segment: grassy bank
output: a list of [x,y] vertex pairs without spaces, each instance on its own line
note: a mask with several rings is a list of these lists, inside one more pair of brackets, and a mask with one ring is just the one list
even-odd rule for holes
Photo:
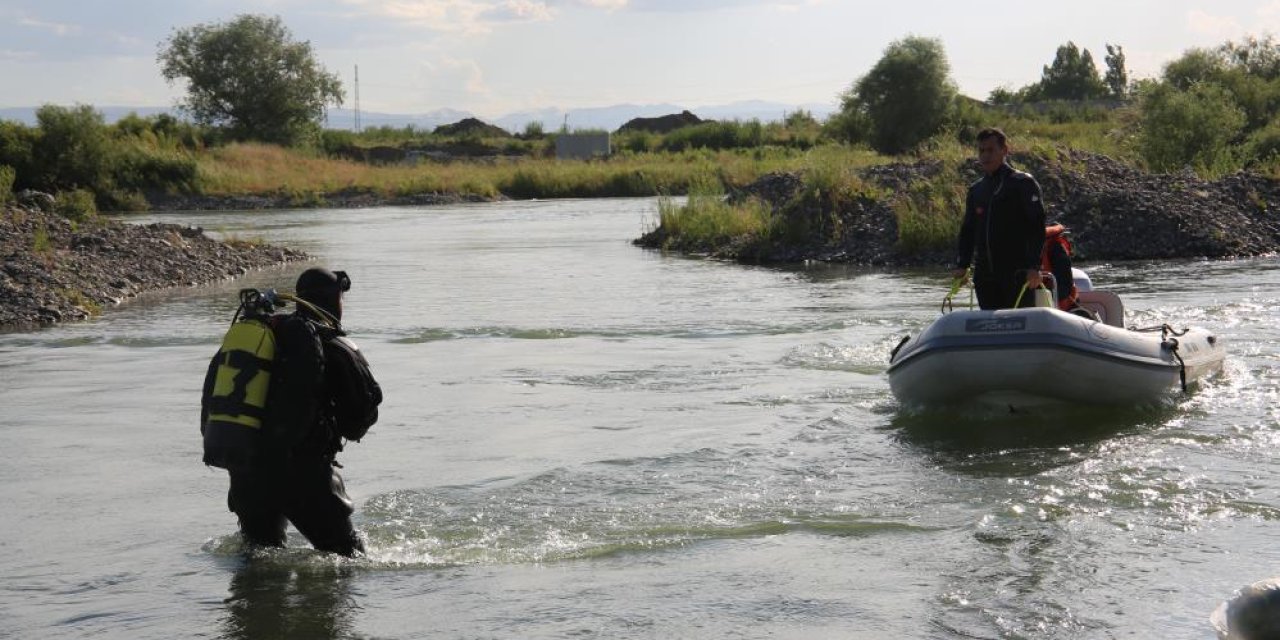
[[[720,184],[702,184],[683,205],[664,201],[656,227],[649,230],[652,243],[666,249],[728,255],[747,259],[765,253],[769,247],[840,244],[848,237],[850,220],[872,218],[893,236],[893,250],[906,256],[951,252],[963,217],[965,193],[977,175],[971,148],[946,135],[933,140],[918,155],[893,157],[845,147],[819,147],[793,162],[788,170],[798,175],[800,187],[783,201],[763,202],[758,196],[726,200]],[[1057,140],[1025,134],[1018,155],[1037,164],[1063,162],[1062,146]],[[891,175],[883,181],[867,177],[869,167],[883,166]]]
[[731,150],[723,151],[693,150],[676,153],[621,153],[607,160],[575,161],[530,157],[495,158],[483,161],[429,162],[380,166],[329,157],[322,154],[259,144],[232,144],[197,156],[199,194],[218,196],[286,193],[319,195],[355,191],[390,197],[426,193],[437,193],[495,197],[501,195],[514,198],[617,197],[688,193],[690,185],[712,181],[730,185],[747,184],[767,172],[792,170],[804,161],[805,152],[783,149],[748,151]]

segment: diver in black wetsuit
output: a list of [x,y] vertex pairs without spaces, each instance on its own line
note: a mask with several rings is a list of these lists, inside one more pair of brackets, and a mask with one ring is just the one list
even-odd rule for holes
[[275,342],[274,357],[263,365],[271,375],[259,433],[251,438],[236,425],[209,419],[220,411],[251,411],[216,397],[218,365],[223,362],[221,351],[211,364],[205,383],[202,420],[206,464],[227,468],[230,474],[229,509],[237,514],[242,535],[252,545],[283,546],[289,521],[318,549],[352,557],[365,549],[350,519],[354,509],[334,460],[346,440],[359,440],[377,420],[382,395],[364,357],[341,329],[342,293],[350,288],[350,281],[344,273],[315,267],[302,273],[297,282],[296,313],[271,316],[268,321]]

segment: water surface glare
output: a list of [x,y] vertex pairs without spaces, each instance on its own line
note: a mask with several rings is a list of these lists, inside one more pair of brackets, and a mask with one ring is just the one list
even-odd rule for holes
[[628,244],[656,216],[655,200],[638,199],[505,203],[452,207],[147,215],[132,220],[177,222],[302,248],[353,277],[345,324],[366,351],[387,395],[379,425],[340,456],[371,556],[350,562],[315,553],[292,531],[288,549],[244,555],[225,505],[226,474],[201,466],[197,423],[200,380],[244,286],[290,288],[302,265],[259,271],[236,281],[147,295],[88,323],[0,335],[0,431],[8,448],[0,469],[7,496],[0,536],[0,637],[29,638],[563,638],[1209,638],[1208,614],[1236,587],[1280,573],[1280,439],[1278,393],[1280,264],[1273,259],[1084,265],[1097,285],[1121,292],[1132,324],[1204,325],[1220,333],[1230,353],[1224,375],[1159,407],[1022,414],[982,411],[922,415],[897,406],[884,378],[889,350],[935,318],[946,285],[935,272],[823,267],[778,269],[666,256]]

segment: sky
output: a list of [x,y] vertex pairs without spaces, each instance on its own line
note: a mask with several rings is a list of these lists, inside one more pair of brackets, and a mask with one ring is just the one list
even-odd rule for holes
[[961,93],[983,99],[996,87],[1016,88],[1037,81],[1059,45],[1071,41],[1091,51],[1102,72],[1106,44],[1122,46],[1131,78],[1158,77],[1164,64],[1194,47],[1211,47],[1249,35],[1280,34],[1280,0],[1096,0],[993,2],[957,2],[949,0],[383,0],[0,0],[0,107],[87,104],[97,106],[171,107],[183,95],[185,86],[165,83],[155,59],[158,50],[175,29],[226,21],[247,13],[279,16],[297,41],[309,41],[322,66],[340,77],[347,92],[346,108],[354,106],[355,70],[359,70],[360,108],[366,112],[414,114],[449,108],[489,117],[533,109],[667,103],[693,108],[753,99],[792,104],[829,104],[875,64],[890,43],[910,35],[941,39]]

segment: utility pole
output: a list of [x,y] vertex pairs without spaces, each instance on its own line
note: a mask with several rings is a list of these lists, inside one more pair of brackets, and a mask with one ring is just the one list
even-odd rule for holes
[[359,84],[358,63],[355,67],[354,96],[354,129],[357,134],[361,132],[360,94],[359,89]]

